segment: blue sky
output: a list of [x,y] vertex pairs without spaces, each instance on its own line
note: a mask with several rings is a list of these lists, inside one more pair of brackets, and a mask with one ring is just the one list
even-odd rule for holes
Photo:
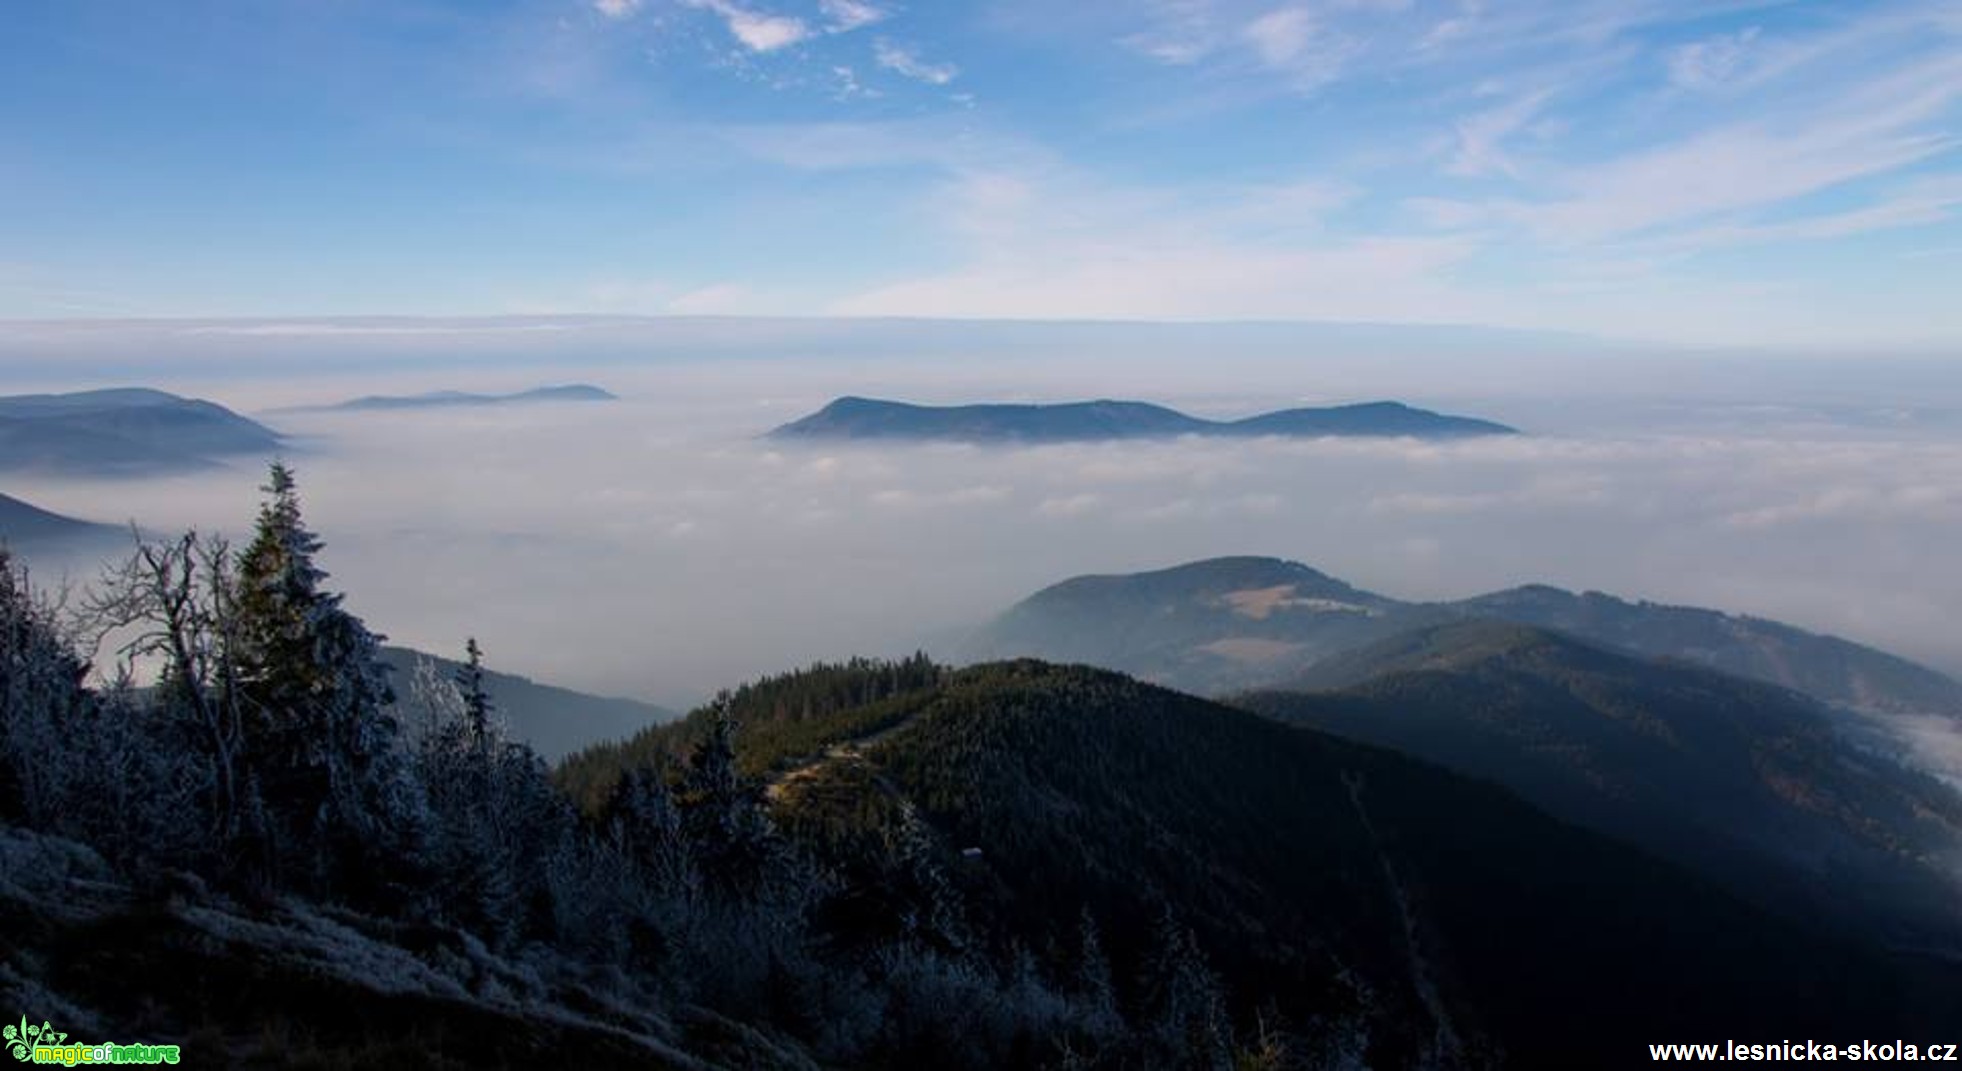
[[1962,3],[1417,0],[544,0],[130,3],[107,0],[23,0],[0,22],[0,318],[632,313],[1145,319],[1282,319],[1465,323],[1554,328],[1690,343],[1953,348],[1962,337]]

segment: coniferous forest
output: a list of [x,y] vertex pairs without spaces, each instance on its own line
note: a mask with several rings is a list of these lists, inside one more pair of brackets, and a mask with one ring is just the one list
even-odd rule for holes
[[87,589],[47,590],[10,561],[0,571],[0,989],[86,1032],[176,1038],[201,1066],[456,1066],[1226,1068],[1558,1066],[1640,1063],[1643,1041],[1846,1028],[1873,1034],[1950,1023],[1962,977],[1950,960],[1885,949],[1760,910],[1687,871],[1543,815],[1496,788],[1421,763],[1106,672],[1025,660],[951,669],[921,656],[812,666],[736,687],[683,719],[573,755],[553,768],[505,732],[473,639],[456,674],[385,672],[376,636],[332,589],[292,471],[275,463],[248,544],[197,534],[147,543]]

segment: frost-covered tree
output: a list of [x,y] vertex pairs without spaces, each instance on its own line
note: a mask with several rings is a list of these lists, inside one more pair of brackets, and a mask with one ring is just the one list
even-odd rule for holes
[[1219,980],[1207,964],[1194,932],[1179,919],[1169,904],[1164,907],[1154,928],[1154,947],[1145,966],[1144,986],[1147,1013],[1142,1027],[1154,1066],[1192,1071],[1214,1071],[1232,1067],[1231,1029]]
[[777,900],[791,893],[800,876],[798,862],[768,813],[762,784],[739,771],[735,743],[737,726],[724,696],[717,699],[709,736],[691,755],[683,781],[681,801],[684,825],[709,896],[732,901]]
[[910,800],[901,800],[895,846],[897,862],[893,875],[895,890],[904,905],[900,933],[947,955],[960,955],[968,949],[970,939],[959,895],[942,865],[931,830]]
[[490,748],[492,733],[493,705],[485,687],[482,651],[475,636],[468,638],[466,644],[466,660],[457,671],[456,682],[463,709],[466,726],[473,742],[480,748]]
[[1073,1005],[1077,1028],[1085,1036],[1093,1051],[1111,1042],[1121,1034],[1125,1025],[1119,1007],[1112,968],[1095,918],[1086,904],[1079,920],[1076,951],[1069,980],[1068,995]]
[[419,801],[397,758],[395,721],[386,709],[393,700],[377,637],[322,586],[328,575],[314,561],[323,543],[304,523],[292,471],[277,461],[271,467],[253,539],[239,558],[236,581],[236,631],[232,656],[245,706],[247,747],[254,757],[258,796],[273,819],[273,837],[261,847],[277,879],[356,893],[378,891],[371,879],[388,877],[395,864],[411,857],[411,843],[418,833]]
[[126,673],[117,672],[104,690],[84,685],[91,667],[61,621],[69,618],[58,602],[36,593],[23,572],[0,551],[0,813],[37,828],[86,841],[110,858],[185,861],[209,831],[195,820],[196,805],[204,796],[203,766],[190,758],[186,739],[175,722],[159,715],[157,702],[141,702]]
[[451,680],[425,673],[413,684],[412,705],[426,711],[429,722],[415,740],[413,758],[418,780],[426,789],[430,817],[427,852],[438,913],[502,946],[546,930],[552,913],[545,867],[567,850],[573,831],[569,805],[551,784],[544,764],[528,746],[508,739],[492,715],[493,705],[484,683],[482,651],[473,638],[466,646],[467,661]]
[[679,787],[682,828],[701,890],[690,915],[685,954],[706,1000],[728,1006],[731,1001],[765,999],[787,1007],[798,1003],[800,979],[809,980],[809,914],[822,888],[810,861],[781,832],[770,814],[764,784],[740,770],[735,744],[737,727],[726,694],[715,701],[708,738],[692,753]]
[[233,551],[222,537],[204,536],[192,531],[167,541],[139,540],[130,557],[108,569],[88,600],[86,615],[99,634],[123,637],[117,672],[133,680],[138,664],[155,664],[158,676],[144,701],[130,703],[157,732],[160,757],[169,759],[173,776],[149,786],[160,797],[167,786],[177,786],[191,798],[174,805],[168,824],[217,865],[231,859],[249,824],[262,819],[265,809],[252,797],[256,780],[246,746],[246,720],[234,662],[238,623]]
[[696,884],[692,852],[684,834],[681,812],[662,770],[636,766],[624,772],[611,794],[602,813],[602,825],[627,859],[631,861],[649,885],[667,895],[692,899]]
[[90,699],[82,685],[88,667],[62,638],[54,605],[37,594],[24,567],[16,563],[5,548],[0,546],[0,816],[43,826],[58,817],[68,798],[66,783],[74,771],[70,736]]
[[619,894],[622,905],[623,932],[635,962],[669,967],[687,942],[693,914],[702,906],[702,887],[695,865],[693,850],[683,826],[682,814],[663,768],[632,767],[620,777],[600,814],[599,827],[605,849],[625,868]]

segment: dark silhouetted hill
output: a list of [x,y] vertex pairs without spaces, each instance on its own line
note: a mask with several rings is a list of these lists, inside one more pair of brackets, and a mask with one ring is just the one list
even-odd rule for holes
[[1290,437],[1383,436],[1437,439],[1518,433],[1515,429],[1484,420],[1446,415],[1391,402],[1286,410],[1234,421],[1212,421],[1143,402],[1103,400],[1053,404],[990,404],[930,406],[855,397],[838,398],[818,412],[773,430],[770,437],[781,439],[931,440],[1044,443],[1160,438],[1188,435],[1219,437],[1285,436]]
[[[1678,867],[1541,813],[1502,790],[1423,763],[1093,669],[1021,661],[937,675],[872,665],[856,676],[839,666],[732,697],[746,766],[769,775],[774,809],[787,831],[824,846],[855,905],[831,939],[850,949],[854,926],[875,934],[895,924],[908,902],[857,861],[876,858],[895,821],[918,815],[960,893],[974,940],[992,948],[1067,949],[1085,911],[1099,921],[1118,978],[1133,978],[1150,961],[1152,925],[1168,908],[1192,930],[1242,1022],[1260,1012],[1285,1023],[1349,1022],[1368,1036],[1370,1066],[1634,1066],[1652,1038],[1764,1034],[1936,1022],[1952,967],[1860,948],[1774,918]],[[712,716],[708,711],[566,764],[576,785],[607,784],[629,764],[685,751]],[[1120,985],[1126,1006],[1149,1007],[1154,995]]]
[[1413,631],[1324,662],[1297,678],[1292,692],[1262,692],[1239,698],[1239,705],[1301,725],[1398,751],[1507,788],[1557,817],[1614,835],[1720,879],[1741,895],[1807,919],[1871,931],[1875,939],[1962,951],[1962,917],[1953,854],[1962,841],[1962,796],[1946,784],[1853,745],[1844,730],[1844,717],[1800,693],[1683,663],[1632,657],[1546,630],[1504,622],[1471,621]]
[[75,519],[48,511],[0,493],[0,542],[17,549],[105,544],[113,540],[127,540],[129,536],[127,529]]
[[210,468],[222,458],[250,455],[260,460],[279,449],[282,439],[275,431],[212,402],[185,398],[152,389],[129,388],[60,394],[0,396],[0,469],[36,471],[62,475],[103,476],[145,475]]

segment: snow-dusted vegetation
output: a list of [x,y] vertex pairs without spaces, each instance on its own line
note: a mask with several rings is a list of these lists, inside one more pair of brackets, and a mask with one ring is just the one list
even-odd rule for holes
[[[145,544],[94,588],[53,600],[15,562],[0,561],[0,916],[13,924],[0,964],[0,993],[82,1030],[144,1031],[185,1041],[203,1059],[288,1060],[299,1043],[330,1064],[428,1050],[434,1059],[516,1064],[578,1053],[611,1065],[805,1067],[816,1061],[899,1065],[932,1052],[974,1068],[1026,1062],[1089,1067],[1147,1050],[1213,1067],[1233,1044],[1217,989],[1188,931],[1164,921],[1170,1026],[1116,1016],[1092,920],[1084,923],[1090,988],[1047,977],[1024,948],[1000,958],[968,934],[928,832],[909,814],[891,837],[889,918],[874,940],[825,918],[852,889],[812,845],[780,831],[763,779],[740,765],[728,700],[697,719],[704,736],[683,761],[626,770],[583,812],[528,747],[503,735],[475,641],[454,679],[424,669],[402,683],[387,679],[375,637],[325,584],[291,471],[274,464],[252,541],[241,550],[196,534]],[[942,672],[923,660],[893,670],[915,685]],[[66,957],[113,934],[93,967]],[[99,661],[83,652],[112,636]]]

